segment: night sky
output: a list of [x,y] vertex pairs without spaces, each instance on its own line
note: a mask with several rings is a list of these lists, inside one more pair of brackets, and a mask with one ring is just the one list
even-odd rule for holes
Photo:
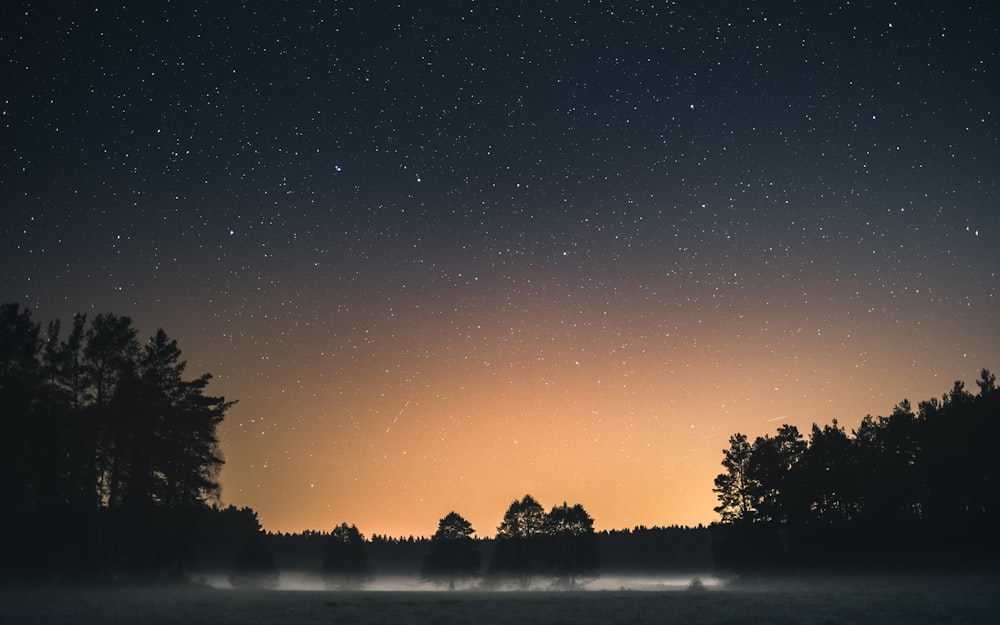
[[333,2],[5,3],[0,12],[0,299],[31,307],[36,322],[108,311],[131,316],[144,338],[162,327],[180,343],[191,375],[212,372],[209,393],[239,400],[221,427],[223,502],[255,508],[268,531],[328,530],[343,520],[371,533],[430,535],[449,510],[465,515],[481,535],[491,536],[510,502],[529,492],[544,505],[582,502],[599,529],[713,522],[713,485],[730,434],[763,435],[788,422],[803,430],[838,419],[850,431],[867,413],[888,415],[899,400],[926,400],[1000,365],[1000,7],[996,2],[788,2]]

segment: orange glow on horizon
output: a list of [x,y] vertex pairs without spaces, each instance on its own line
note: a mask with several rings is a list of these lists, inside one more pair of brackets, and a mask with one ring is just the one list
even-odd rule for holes
[[[479,536],[492,536],[509,503],[529,492],[547,508],[565,501],[584,504],[598,529],[707,524],[715,521],[713,483],[730,435],[738,431],[753,436],[774,432],[783,422],[797,425],[805,437],[812,422],[823,424],[835,418],[850,431],[866,413],[887,414],[900,399],[924,400],[949,390],[952,381],[913,367],[895,368],[892,354],[875,354],[869,333],[824,338],[822,327],[806,333],[774,324],[764,333],[728,336],[695,326],[680,339],[650,323],[568,328],[551,317],[541,317],[493,336],[466,336],[447,342],[429,326],[422,333],[398,331],[392,341],[366,358],[350,359],[349,368],[296,367],[287,360],[266,385],[234,387],[233,396],[251,396],[233,409],[221,432],[227,463],[222,473],[224,502],[254,507],[268,531],[328,530],[341,522],[355,523],[365,535],[430,536],[440,518],[454,509],[471,521]],[[274,428],[271,414],[301,426]],[[973,381],[981,363],[955,375]]]

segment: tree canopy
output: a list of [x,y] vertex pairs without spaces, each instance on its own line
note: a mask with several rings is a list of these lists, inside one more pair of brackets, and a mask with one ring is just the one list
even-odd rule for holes
[[430,549],[424,560],[422,571],[424,577],[433,581],[446,584],[450,589],[454,589],[459,580],[477,575],[481,565],[481,555],[478,544],[473,538],[474,530],[469,522],[459,514],[453,511],[440,520],[438,528],[430,541]]
[[498,528],[489,573],[497,583],[508,577],[520,588],[527,589],[535,577],[545,575],[554,577],[562,585],[575,586],[581,576],[593,573],[599,564],[592,519],[581,504],[554,506],[547,514],[539,502],[528,493],[520,500],[516,500],[510,504]]
[[593,520],[580,503],[570,506],[565,502],[560,506],[553,506],[546,518],[546,531],[552,550],[552,568],[567,586],[574,587],[581,576],[597,569],[598,559],[594,538]]
[[325,542],[321,566],[323,576],[328,587],[345,590],[362,587],[367,570],[367,554],[365,538],[355,525],[341,524],[335,527]]
[[514,576],[518,585],[522,588],[526,588],[530,585],[532,578],[542,570],[545,564],[543,549],[546,532],[546,514],[543,507],[530,494],[526,494],[522,499],[513,501],[508,508],[498,528],[493,559],[490,566],[491,575],[509,574]]

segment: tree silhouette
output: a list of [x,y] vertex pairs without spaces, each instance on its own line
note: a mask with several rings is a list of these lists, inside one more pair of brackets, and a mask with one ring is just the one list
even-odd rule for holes
[[904,400],[895,406],[890,417],[865,418],[855,436],[860,469],[866,477],[861,486],[862,515],[871,523],[886,524],[910,521],[922,517],[923,506],[920,501],[922,489],[919,483],[918,464],[920,453],[920,426],[908,400]]
[[71,329],[66,339],[60,340],[61,323],[57,319],[48,324],[42,360],[45,382],[39,409],[50,426],[49,442],[59,460],[51,464],[58,475],[58,485],[51,491],[54,497],[52,505],[65,506],[77,510],[92,510],[97,507],[96,488],[96,462],[97,436],[94,421],[85,414],[85,380],[82,363],[82,354],[86,328],[86,316],[76,314]]
[[1000,468],[996,460],[996,443],[1000,438],[1000,388],[996,384],[996,376],[986,369],[981,369],[980,379],[976,381],[979,391],[968,411],[969,428],[979,434],[972,440],[973,446],[970,453],[976,464],[970,468],[970,475],[973,480],[971,491],[973,495],[969,513],[977,517],[975,522],[987,525],[1000,519]]
[[454,590],[458,581],[478,574],[481,563],[481,555],[478,544],[472,537],[474,530],[469,522],[459,514],[453,511],[440,520],[438,528],[430,541],[430,549],[423,561],[422,576],[433,581],[447,584],[449,589]]
[[0,439],[0,467],[3,471],[3,478],[0,482],[0,493],[5,509],[4,520],[37,508],[43,495],[43,482],[37,456],[43,449],[45,433],[38,421],[32,416],[32,406],[40,393],[41,379],[37,357],[40,349],[39,326],[32,321],[30,311],[15,303],[0,305],[0,394],[3,434]]
[[187,363],[180,359],[180,349],[161,329],[146,345],[139,363],[141,391],[147,415],[145,420],[137,420],[137,425],[145,423],[146,429],[140,431],[154,464],[145,468],[149,473],[150,490],[141,494],[154,502],[174,506],[190,506],[199,501],[214,500],[219,492],[217,477],[223,461],[218,451],[217,428],[234,402],[227,402],[222,398],[204,396],[204,390],[212,377],[208,373],[190,381],[181,379]]
[[543,507],[530,494],[526,494],[520,501],[516,500],[510,504],[497,530],[494,553],[490,568],[493,574],[512,574],[520,588],[525,589],[529,587],[532,579],[541,569],[544,564],[542,551],[546,528],[546,515]]
[[802,513],[820,522],[829,523],[843,522],[856,517],[860,510],[860,479],[855,458],[853,443],[835,418],[832,423],[821,428],[813,423],[808,446],[804,453],[798,468],[798,476],[804,493],[805,507]]
[[750,479],[750,463],[752,448],[746,435],[737,433],[729,438],[730,448],[724,451],[723,465],[727,470],[715,478],[715,487],[712,491],[717,493],[720,505],[713,509],[721,515],[723,522],[727,523],[745,520],[752,520],[756,512],[752,502],[757,500],[756,493],[760,485]]
[[546,517],[546,533],[551,551],[553,569],[565,584],[571,587],[575,586],[581,576],[596,571],[599,561],[594,537],[593,520],[580,504],[576,504],[571,507],[564,502],[561,506],[554,506]]
[[93,445],[91,471],[96,480],[94,495],[97,507],[118,507],[122,504],[125,467],[125,455],[129,453],[130,441],[128,429],[131,410],[127,382],[136,375],[135,369],[138,350],[137,331],[131,326],[131,318],[99,313],[92,321],[85,335],[82,364],[84,379],[85,417],[90,423],[88,446]]
[[334,529],[324,543],[321,571],[328,587],[346,590],[362,587],[367,570],[367,555],[365,539],[356,526],[343,523]]
[[[2,304],[0,312],[0,422],[5,432],[0,448],[0,468],[6,476],[0,493],[6,504],[0,531],[5,543],[29,562],[74,562],[73,567],[113,569],[125,563],[130,572],[138,565],[157,567],[165,564],[162,550],[152,545],[179,544],[177,527],[170,527],[156,510],[181,510],[203,505],[218,496],[218,471],[222,464],[216,430],[232,403],[205,394],[210,375],[185,381],[179,347],[161,329],[142,347],[130,318],[111,314],[97,314],[88,326],[86,316],[75,315],[70,333],[62,339],[59,320],[51,321],[42,340],[40,328],[18,304]],[[43,554],[42,539],[23,541],[16,536],[47,536],[51,546]],[[77,536],[65,543],[51,536]],[[34,545],[36,552],[31,555],[25,545]],[[174,549],[179,559],[184,549]]]
[[[979,389],[978,396],[966,391],[963,382],[956,381],[951,391],[940,398],[920,403],[917,419],[920,425],[919,448],[919,463],[915,468],[921,488],[921,513],[932,522],[950,521],[965,524],[978,524],[995,515],[1000,488],[997,484],[998,473],[995,462],[997,437],[1000,433],[995,375],[984,369],[976,383]],[[959,448],[965,453],[955,453]]]
[[757,511],[757,518],[768,521],[786,521],[799,509],[799,493],[797,489],[796,476],[792,471],[801,459],[807,445],[795,426],[785,424],[780,427],[775,436],[758,437],[754,443],[749,464],[750,484],[759,485],[752,505]]

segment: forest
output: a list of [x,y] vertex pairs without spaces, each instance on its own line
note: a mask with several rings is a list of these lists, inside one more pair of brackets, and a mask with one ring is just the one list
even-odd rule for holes
[[316,574],[329,588],[357,589],[377,575],[409,575],[446,587],[575,587],[601,574],[727,571],[741,574],[843,567],[990,566],[996,560],[1000,477],[994,451],[1000,436],[1000,395],[994,375],[983,369],[973,394],[959,381],[943,396],[918,403],[900,402],[888,417],[867,416],[849,433],[838,423],[812,427],[806,438],[791,424],[753,440],[739,432],[730,437],[715,484],[720,521],[708,527],[660,527],[598,532],[583,505],[563,503],[546,509],[529,494],[513,501],[495,528],[473,528],[459,512],[449,511],[425,537],[366,536],[347,521],[327,530],[288,534],[265,533],[254,510],[222,505],[217,477],[223,464],[216,430],[234,402],[207,394],[210,374],[188,378],[179,346],[161,329],[142,342],[130,318],[113,314],[76,315],[65,333],[58,319],[43,327],[16,303],[0,305],[0,392],[4,515],[0,518],[1,580],[13,583],[79,584],[192,583],[220,573],[234,586],[270,587],[285,573]]
[[721,515],[714,550],[718,565],[739,570],[773,570],[844,566],[908,567],[950,565],[993,565],[999,551],[1000,465],[996,461],[996,445],[1000,437],[1000,390],[991,371],[982,369],[974,394],[959,380],[943,396],[918,403],[916,411],[906,399],[898,404],[888,417],[866,415],[850,434],[836,421],[823,427],[813,424],[807,439],[792,425],[781,425],[775,434],[756,438],[753,442],[740,432],[730,437],[722,462],[725,471],[714,480],[720,504],[715,510]]

